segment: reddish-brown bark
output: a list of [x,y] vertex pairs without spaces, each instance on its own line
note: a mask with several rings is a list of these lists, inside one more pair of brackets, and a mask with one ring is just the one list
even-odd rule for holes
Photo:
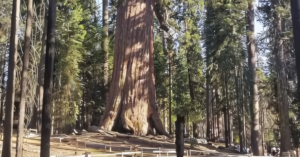
[[114,59],[114,65],[110,90],[108,98],[106,102],[106,108],[102,119],[100,123],[100,129],[113,130],[133,133],[137,135],[144,135],[152,132],[154,127],[157,133],[167,135],[164,129],[155,106],[155,88],[153,54],[153,11],[152,6],[154,2],[153,0],[127,0],[118,6],[117,24],[115,36]]

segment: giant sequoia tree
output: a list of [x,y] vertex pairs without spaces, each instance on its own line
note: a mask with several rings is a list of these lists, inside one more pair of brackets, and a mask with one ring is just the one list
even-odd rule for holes
[[[153,132],[154,127],[159,134],[168,135],[164,129],[156,109],[155,82],[154,78],[153,47],[153,13],[158,4],[151,0],[137,1],[139,0],[130,0],[120,2],[118,8],[116,33],[115,34],[114,59],[114,65],[111,85],[108,98],[106,102],[106,108],[99,127],[106,130],[114,130],[122,132],[130,132],[136,135],[144,135]],[[162,16],[160,16],[159,11],[155,11],[161,24],[162,22]]]

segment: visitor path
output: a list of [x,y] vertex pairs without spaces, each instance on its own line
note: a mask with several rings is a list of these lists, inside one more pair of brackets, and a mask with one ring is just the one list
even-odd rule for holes
[[[140,137],[122,134],[114,133],[109,134],[105,133],[90,133],[86,132],[81,135],[55,135],[51,137],[51,157],[83,157],[88,156],[95,157],[99,156],[100,157],[118,156],[129,157],[166,157],[164,156],[172,157],[176,157],[176,152],[175,148],[174,139],[169,139],[163,136],[154,136]],[[217,149],[218,145],[201,144],[197,144],[185,143],[185,156],[202,157],[216,156],[223,157],[247,157],[244,155],[239,155],[236,151],[227,149]],[[30,135],[29,137],[25,138],[24,142],[23,151],[23,157],[39,157],[40,141],[40,135]],[[13,143],[13,152],[15,149],[15,145],[16,137],[14,134]],[[0,141],[1,147],[2,149],[2,141]]]

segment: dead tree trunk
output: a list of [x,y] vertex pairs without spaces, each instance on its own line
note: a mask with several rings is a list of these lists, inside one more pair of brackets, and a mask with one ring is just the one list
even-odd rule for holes
[[10,43],[9,54],[8,69],[7,90],[6,94],[5,111],[5,116],[4,129],[3,140],[2,157],[11,157],[12,146],[11,145],[11,139],[13,128],[13,111],[15,96],[15,75],[16,71],[15,70],[17,54],[18,44],[18,34],[17,34],[19,27],[19,22],[20,4],[20,0],[13,0],[13,5],[11,21],[11,32]]
[[254,25],[254,21],[255,15],[254,6],[254,2],[250,1],[248,4],[248,8],[247,15],[246,20],[247,18],[247,37],[248,57],[248,63],[250,71],[250,77],[251,83],[250,88],[252,107],[252,112],[251,139],[251,147],[253,151],[253,155],[262,155],[262,149],[260,143],[260,138],[259,117],[259,109],[258,94],[258,90],[256,78],[256,53],[255,46]]
[[42,122],[41,141],[40,156],[43,157],[49,157],[50,155],[50,146],[51,124],[51,111],[50,109],[52,104],[52,100],[53,78],[54,65],[55,45],[55,36],[56,14],[56,0],[49,0],[49,5],[47,33],[47,42],[45,60],[45,74],[44,89],[45,89],[43,101],[42,116]]
[[123,2],[118,8],[116,33],[115,34],[114,61],[114,65],[111,85],[108,98],[106,102],[106,106],[103,117],[100,123],[100,128],[107,130],[114,130],[122,132],[130,132],[139,135],[145,135],[149,133],[153,133],[153,127],[159,134],[163,134],[169,136],[164,129],[164,128],[158,114],[156,104],[154,72],[153,53],[153,9],[154,1],[150,0],[141,1],[131,0]]
[[32,7],[33,3],[33,0],[28,0],[27,7],[27,17],[25,35],[25,42],[23,58],[23,67],[21,77],[22,75],[21,82],[21,91],[20,96],[19,113],[18,132],[17,136],[16,147],[16,157],[22,157],[23,147],[23,139],[24,127],[25,111],[27,87],[27,83],[29,79],[28,76],[29,55],[30,51],[31,43],[30,45],[31,39],[32,23],[33,11]]
[[183,116],[177,115],[177,120],[175,124],[176,126],[176,140],[175,145],[176,143],[176,149],[177,157],[183,157],[184,153],[184,121],[185,121]]

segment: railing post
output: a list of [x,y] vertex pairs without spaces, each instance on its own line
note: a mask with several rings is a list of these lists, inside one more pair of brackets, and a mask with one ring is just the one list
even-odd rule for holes
[[159,156],[161,157],[161,147],[159,147]]

